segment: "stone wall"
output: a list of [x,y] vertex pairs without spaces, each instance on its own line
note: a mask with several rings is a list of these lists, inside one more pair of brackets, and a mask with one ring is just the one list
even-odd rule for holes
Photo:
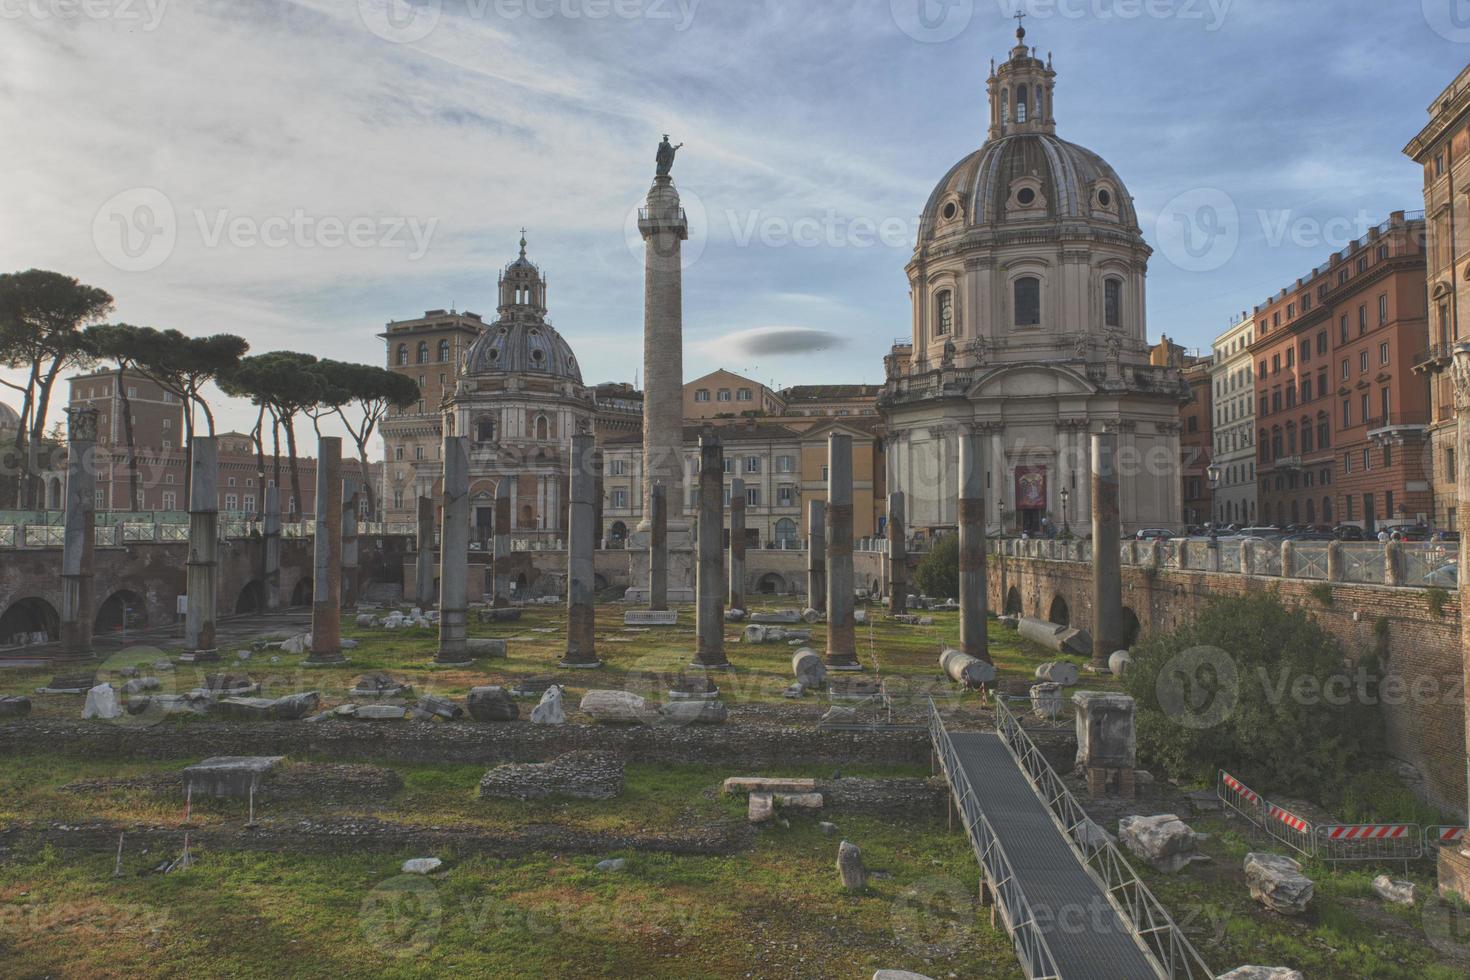
[[[1387,672],[1382,706],[1387,730],[1387,752],[1414,767],[1424,776],[1423,797],[1448,811],[1465,812],[1466,776],[1458,597],[1451,591],[1438,615],[1430,609],[1430,594],[1423,589],[1332,583],[1332,604],[1324,606],[1318,595],[1326,583],[1304,580],[1123,566],[1125,620],[1132,614],[1141,634],[1174,629],[1190,621],[1212,597],[1275,590],[1285,602],[1306,608],[1339,642],[1352,660],[1376,649],[1383,655]],[[988,586],[991,609],[1008,612],[1019,604],[1021,614],[1045,619],[1059,618],[1063,610],[1070,626],[1091,630],[1091,566],[1087,564],[991,555]]]

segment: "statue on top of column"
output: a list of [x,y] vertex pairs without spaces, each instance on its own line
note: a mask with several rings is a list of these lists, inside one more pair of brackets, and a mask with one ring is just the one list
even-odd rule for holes
[[658,148],[656,158],[656,176],[669,176],[674,162],[676,153],[685,144],[671,145],[668,134],[664,134],[663,139]]

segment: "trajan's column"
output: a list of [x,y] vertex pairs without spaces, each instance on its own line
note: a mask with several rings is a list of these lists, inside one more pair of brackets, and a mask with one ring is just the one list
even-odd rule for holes
[[639,214],[638,228],[645,243],[645,294],[642,518],[630,542],[631,582],[627,600],[647,603],[649,596],[649,540],[651,533],[652,487],[659,482],[666,487],[668,570],[667,599],[672,602],[692,602],[694,598],[692,532],[685,511],[682,458],[683,392],[682,345],[682,242],[688,238],[688,223],[670,174],[677,150],[666,134],[658,149],[656,177]]

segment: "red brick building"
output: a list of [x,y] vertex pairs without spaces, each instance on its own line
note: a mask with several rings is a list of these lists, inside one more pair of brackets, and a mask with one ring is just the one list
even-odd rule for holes
[[1412,371],[1414,358],[1427,344],[1423,214],[1394,213],[1387,221],[1255,310],[1256,339],[1249,349],[1256,364],[1257,438],[1261,522],[1281,525],[1350,523],[1375,531],[1379,525],[1427,521],[1433,512],[1426,458],[1428,395],[1426,382]]
[[1210,372],[1212,357],[1185,357],[1184,377],[1189,384],[1193,399],[1181,408],[1181,426],[1180,439],[1183,519],[1187,525],[1199,525],[1211,520],[1213,507],[1208,475],[1213,449],[1213,386]]

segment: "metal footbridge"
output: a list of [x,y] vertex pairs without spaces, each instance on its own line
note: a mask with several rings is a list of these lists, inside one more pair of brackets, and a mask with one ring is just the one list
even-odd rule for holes
[[997,733],[949,733],[931,700],[930,728],[934,751],[982,870],[985,895],[1011,937],[1024,973],[1032,980],[1146,980],[1150,978],[1205,980],[1214,976],[1196,950],[1116,848],[1092,822],[1000,698],[996,699]]

